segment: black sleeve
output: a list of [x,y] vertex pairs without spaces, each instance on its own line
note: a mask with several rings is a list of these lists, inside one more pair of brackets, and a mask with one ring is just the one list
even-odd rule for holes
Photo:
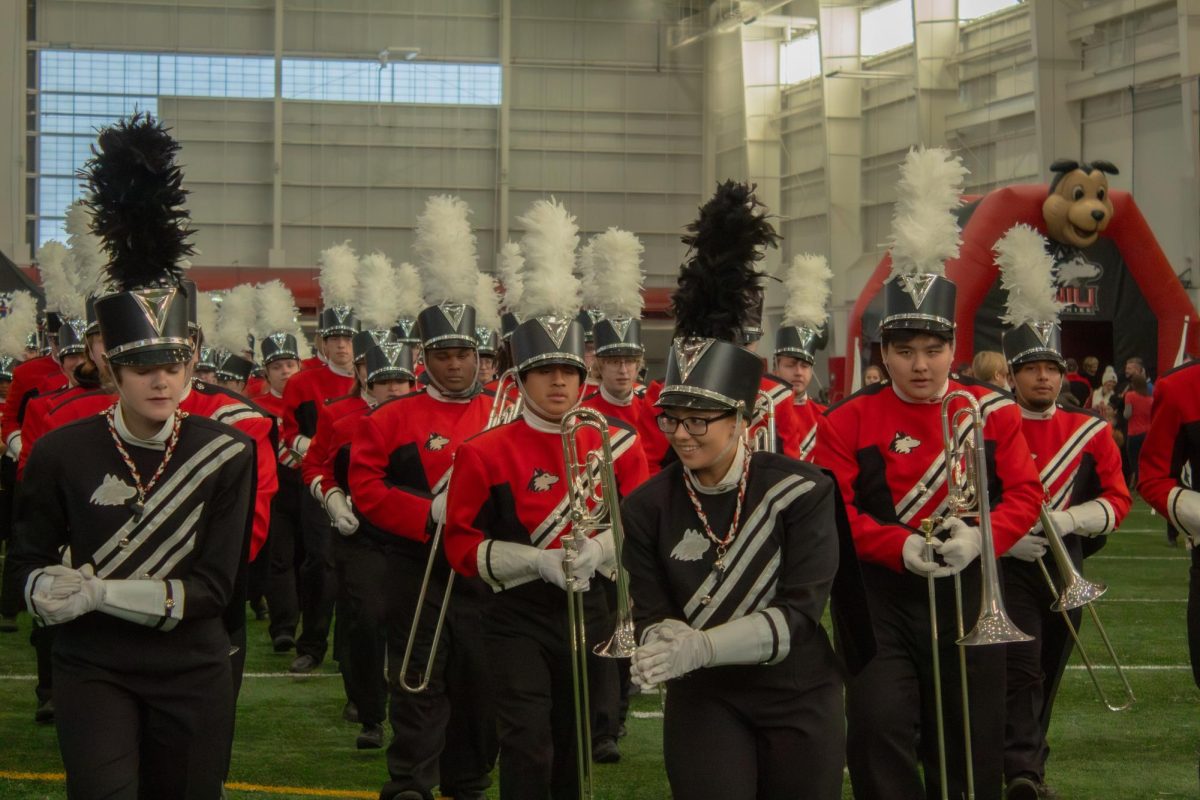
[[255,484],[255,452],[247,437],[245,449],[221,468],[211,503],[205,511],[206,524],[188,573],[181,581],[184,594],[183,619],[222,617],[231,603],[240,567],[245,562],[253,516],[253,495]]
[[69,542],[69,527],[66,509],[70,506],[63,490],[63,473],[56,448],[44,446],[31,452],[22,480],[19,482],[11,551],[8,558],[14,563],[9,573],[16,582],[28,606],[27,586],[30,575],[49,565],[61,563],[61,552]]
[[782,610],[788,628],[792,647],[803,646],[821,625],[821,619],[829,599],[839,560],[839,545],[835,511],[834,482],[823,477],[817,477],[814,489],[788,507],[783,517],[781,564],[775,597],[769,606]]
[[627,572],[629,589],[638,641],[642,638],[646,629],[668,618],[685,619],[684,613],[673,600],[669,592],[668,579],[658,555],[657,538],[658,518],[656,502],[648,502],[645,491],[637,491],[621,505],[621,515],[624,537],[622,549],[622,565]]

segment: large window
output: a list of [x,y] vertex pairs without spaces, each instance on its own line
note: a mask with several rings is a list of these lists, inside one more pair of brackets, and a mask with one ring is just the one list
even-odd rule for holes
[[815,31],[780,45],[780,85],[787,85],[810,79],[822,73],[819,38]]
[[913,43],[913,21],[911,0],[893,0],[862,11],[860,19],[860,51],[862,56],[873,56]]
[[[267,99],[274,97],[274,60],[266,57],[44,50],[39,53],[38,82],[37,247],[52,238],[64,239],[63,215],[67,206],[81,194],[75,174],[88,157],[97,129],[138,111],[157,113],[159,96]],[[501,69],[496,64],[393,62],[383,67],[375,61],[284,58],[282,96],[286,100],[443,105],[499,105],[501,97]]]

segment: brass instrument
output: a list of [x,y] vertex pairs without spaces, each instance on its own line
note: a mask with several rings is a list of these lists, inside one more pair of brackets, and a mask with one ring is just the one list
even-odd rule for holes
[[[438,522],[430,546],[430,552],[416,604],[413,619],[401,664],[399,681],[402,688],[411,693],[418,693],[427,689],[432,675],[433,666],[443,629],[456,575],[453,571],[449,573],[443,595],[441,607],[436,621],[427,662],[421,678],[415,683],[409,683],[408,675],[413,651],[434,567],[440,547],[444,523]],[[509,402],[508,398],[517,378],[516,368],[505,371],[499,380],[485,430],[513,421],[521,412],[523,405],[523,396],[518,392],[515,400]]]
[[[1009,617],[1004,607],[998,573],[990,515],[990,500],[988,491],[983,416],[977,399],[969,392],[959,390],[948,393],[941,401],[941,415],[947,482],[947,517],[978,516],[980,535],[981,599],[979,616],[970,633],[964,633],[961,579],[959,573],[954,575],[964,742],[965,774],[969,800],[975,797],[969,709],[969,693],[965,647],[1029,641],[1033,638],[1019,630]],[[939,767],[942,800],[948,800],[944,722],[942,712],[939,642],[934,576],[928,575],[928,582]],[[933,531],[942,519],[926,519],[921,525],[926,541],[926,559],[933,560]],[[966,405],[956,411],[950,409],[956,399],[966,400]],[[957,431],[965,425],[967,434],[961,441]]]
[[777,438],[776,418],[774,402],[770,395],[764,390],[760,390],[757,395],[754,418],[760,420],[757,426],[753,428],[750,434],[750,450],[757,452],[776,452]]
[[[1050,609],[1060,612],[1102,703],[1111,711],[1121,711],[1130,708],[1136,700],[1131,686],[1093,603],[1108,590],[1105,584],[1088,580],[1077,569],[1068,552],[1062,534],[1057,530],[1047,508],[1043,503],[1039,513],[1043,530],[1063,583],[1061,593],[1052,578],[1043,558],[1037,560],[1052,595],[1057,596]],[[1077,628],[1070,618],[1069,611],[1086,606],[1106,648],[1115,670],[1123,685],[1124,703],[1114,704],[1101,685],[1095,666],[1081,640]]]

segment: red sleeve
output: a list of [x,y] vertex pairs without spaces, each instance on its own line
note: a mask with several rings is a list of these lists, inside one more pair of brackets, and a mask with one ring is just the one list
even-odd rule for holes
[[1151,423],[1142,447],[1138,467],[1138,492],[1158,513],[1168,517],[1168,503],[1171,491],[1179,485],[1182,462],[1175,454],[1176,440],[1183,422],[1180,406],[1168,396],[1169,381],[1162,381],[1156,386],[1153,398],[1153,411]]
[[261,415],[238,420],[232,425],[254,439],[256,458],[256,484],[255,501],[249,557],[249,561],[254,561],[267,539],[270,521],[270,503],[278,488],[275,443],[273,439],[274,421]]
[[899,572],[903,571],[902,551],[905,540],[916,531],[900,524],[884,522],[860,510],[856,504],[854,487],[859,473],[859,465],[852,446],[845,441],[835,420],[823,415],[818,421],[817,441],[812,461],[833,472],[838,482],[845,505],[854,543],[860,559],[879,564]]
[[776,434],[782,445],[783,454],[796,459],[800,458],[800,442],[801,438],[799,422],[796,418],[791,393],[785,399],[775,404],[774,412],[776,417]]
[[1123,474],[1121,456],[1111,432],[1111,426],[1106,426],[1106,430],[1095,435],[1088,444],[1087,451],[1092,454],[1101,489],[1098,499],[1102,499],[1110,505],[1114,513],[1115,519],[1112,525],[1112,529],[1119,527],[1131,508],[1132,498]]
[[0,416],[0,438],[7,444],[10,436],[21,428],[18,419],[21,405],[28,393],[34,389],[27,377],[27,370],[16,370],[4,405],[3,412]]
[[334,425],[333,415],[328,406],[322,406],[318,413],[317,430],[301,463],[301,477],[306,488],[310,488],[317,479],[321,480],[323,493],[334,487],[335,483],[333,478],[331,445]]
[[354,500],[355,508],[374,526],[387,532],[423,543],[430,539],[425,525],[430,513],[432,494],[397,484],[389,475],[390,455],[398,443],[395,436],[386,431],[380,414],[366,415],[352,437],[349,473],[350,493]]
[[464,442],[457,450],[448,490],[447,513],[443,536],[443,545],[446,556],[452,568],[464,576],[473,577],[478,575],[476,551],[485,538],[484,530],[480,526],[485,525],[490,512],[490,480],[481,458],[469,442]]
[[994,466],[1001,489],[1000,502],[994,502],[990,515],[996,555],[1001,555],[1030,530],[1037,521],[1040,508],[1045,498],[1045,491],[1023,433],[1019,408],[1014,402],[997,409],[987,416],[985,427],[985,439],[994,442],[995,451]]

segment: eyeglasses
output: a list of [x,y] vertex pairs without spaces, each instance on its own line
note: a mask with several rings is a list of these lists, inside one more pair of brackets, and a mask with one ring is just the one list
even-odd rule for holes
[[681,423],[687,433],[693,436],[702,436],[706,434],[710,423],[730,416],[737,412],[731,409],[714,417],[692,417],[680,418],[662,412],[657,417],[657,423],[660,430],[669,435],[676,432]]

